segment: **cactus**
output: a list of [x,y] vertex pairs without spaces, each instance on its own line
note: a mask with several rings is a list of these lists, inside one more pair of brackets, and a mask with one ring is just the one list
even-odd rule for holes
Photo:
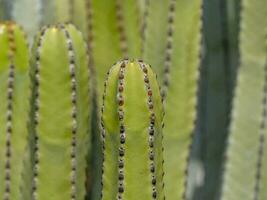
[[[122,1],[124,0],[57,0],[53,1],[49,0],[47,4],[44,4],[44,15],[48,17],[52,11],[54,16],[49,18],[45,17],[47,23],[62,22],[72,22],[81,30],[86,38],[89,42],[89,46],[91,49],[90,53],[97,71],[97,82],[102,83],[104,80],[105,72],[107,71],[110,64],[124,57],[131,57],[135,58],[140,56],[141,39],[140,35],[141,27],[141,12],[139,8],[139,2],[132,0]],[[99,95],[103,92],[102,84],[99,85]],[[109,51],[112,47],[113,51]],[[105,59],[103,59],[103,55],[105,55]]]
[[32,199],[41,200],[48,198],[52,200],[65,199],[85,199],[86,190],[85,186],[86,178],[86,159],[90,147],[89,138],[89,132],[90,110],[91,100],[89,94],[92,91],[89,84],[90,71],[88,67],[88,59],[86,46],[80,33],[71,25],[58,25],[48,28],[44,28],[37,37],[33,50],[33,63],[31,71],[32,77],[32,100],[33,104],[31,114],[31,129],[35,137],[34,158],[34,173],[32,191]]
[[267,1],[261,1],[253,2],[248,0],[243,0],[242,5],[240,44],[240,50],[241,62],[238,73],[237,87],[235,92],[234,103],[234,108],[232,114],[232,120],[230,128],[230,135],[228,141],[227,156],[227,161],[225,167],[224,180],[221,200],[232,200],[241,199],[246,200],[250,199],[261,200],[266,199],[266,150],[265,146],[266,128],[266,92],[267,88],[266,49],[266,36],[267,16]]
[[[194,199],[218,199],[222,181],[222,172],[224,160],[225,144],[227,138],[230,119],[231,104],[235,82],[236,71],[238,64],[238,46],[237,42],[238,34],[238,27],[239,13],[238,0],[225,1],[217,0],[213,1],[205,0],[203,10],[203,32],[205,36],[203,42],[204,51],[201,69],[201,76],[199,94],[199,104],[197,126],[197,136],[194,142],[194,155],[198,161],[202,161],[205,176],[202,185],[198,185],[194,192]],[[196,147],[198,142],[200,147]],[[199,174],[204,172],[198,171]]]
[[10,22],[0,24],[0,81],[1,79],[0,90],[0,159],[0,199],[9,200],[16,199],[18,200],[23,199],[21,195],[20,189],[23,183],[22,175],[24,158],[26,159],[28,133],[27,128],[27,123],[29,107],[28,99],[30,94],[29,85],[30,81],[28,72],[29,68],[29,52],[24,32],[16,25]]
[[[162,88],[162,94],[165,101],[166,108],[165,125],[164,134],[165,132],[164,145],[165,149],[164,154],[166,174],[165,178],[166,188],[166,198],[171,200],[174,199],[181,199],[185,192],[186,178],[187,160],[189,156],[189,147],[191,143],[191,135],[194,130],[194,126],[196,111],[196,94],[197,87],[200,44],[201,8],[201,0],[195,0],[191,1],[183,0],[175,0],[163,1],[157,0],[155,1],[150,1],[148,5],[147,29],[145,31],[145,42],[143,58],[146,62],[151,63],[158,75]],[[184,26],[185,22],[188,25]]]
[[145,61],[151,64],[151,65],[158,76],[159,82],[161,84],[163,80],[162,72],[163,72],[162,66],[164,66],[165,56],[166,45],[167,41],[168,27],[168,15],[170,0],[146,0],[145,9],[147,13],[144,20],[143,41],[143,49],[142,56]]
[[152,71],[149,66],[141,61],[124,60],[115,64],[111,69],[105,82],[105,89],[103,97],[102,115],[101,119],[103,144],[103,158],[104,156],[102,183],[103,184],[102,195],[102,200],[119,199],[125,199],[129,200],[142,199],[164,199],[163,184],[163,166],[162,131],[163,109],[160,94],[155,75]]
[[[124,57],[128,57],[135,58],[140,56],[141,39],[140,34],[141,26],[139,22],[140,18],[140,14],[138,11],[138,3],[134,0],[127,1],[117,0],[90,0],[88,7],[88,19],[90,29],[88,30],[89,40],[92,44],[92,56],[95,67],[96,65],[97,82],[102,83],[104,80],[105,74],[110,64]],[[103,91],[103,85],[98,83],[98,91],[100,95]],[[103,15],[103,13],[110,13],[107,15]],[[105,59],[103,59],[103,55],[105,55]],[[114,49],[111,52],[110,49]]]

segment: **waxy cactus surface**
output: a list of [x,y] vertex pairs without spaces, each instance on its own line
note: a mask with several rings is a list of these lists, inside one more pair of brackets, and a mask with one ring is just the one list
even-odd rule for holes
[[30,102],[28,102],[30,93],[29,86],[30,81],[28,72],[29,66],[29,57],[28,46],[23,31],[16,25],[10,22],[8,23],[0,24],[0,199],[7,200],[11,200],[15,199],[18,200],[23,199],[21,195],[20,189],[23,183],[22,175],[24,160],[26,156],[27,141],[28,137],[27,122]]
[[266,171],[267,165],[267,150],[266,146],[267,120],[267,52],[267,40],[266,36],[267,32],[265,28],[267,25],[267,1],[262,1],[252,2],[248,0],[242,1],[241,27],[240,38],[241,43],[240,48],[241,57],[236,89],[233,104],[234,108],[232,114],[232,120],[230,128],[230,133],[228,141],[227,156],[227,161],[225,165],[224,180],[222,190],[222,200],[234,200],[238,199],[247,200],[251,199],[258,200],[263,200],[267,198],[266,188],[267,180],[267,175]]
[[188,162],[190,153],[190,147],[192,143],[192,133],[194,132],[196,116],[198,79],[200,59],[201,19],[201,10],[202,0],[194,0],[190,1],[186,0],[152,0],[147,2],[148,15],[146,21],[147,27],[144,31],[144,35],[145,39],[143,57],[146,62],[150,63],[155,71],[159,76],[159,80],[162,88],[161,92],[166,109],[164,135],[164,145],[165,149],[164,154],[166,177],[165,175],[166,191],[166,198],[170,200],[178,200],[186,198]]
[[33,92],[32,97],[33,104],[32,109],[32,128],[35,140],[34,165],[34,174],[32,190],[32,200],[43,200],[48,199],[52,200],[67,199],[83,200],[85,196],[86,168],[86,160],[90,146],[89,133],[90,129],[89,124],[91,100],[89,96],[91,89],[90,87],[87,48],[80,33],[71,25],[60,25],[49,28],[44,28],[38,36],[35,42],[33,50],[33,63],[31,71]]
[[162,133],[163,108],[159,88],[156,80],[156,76],[148,65],[140,61],[125,60],[115,64],[111,69],[105,82],[105,89],[103,98],[102,115],[101,120],[103,144],[103,154],[104,160],[103,165],[102,186],[102,200],[119,199],[131,200],[142,199],[157,199],[164,200],[163,183],[163,162]]

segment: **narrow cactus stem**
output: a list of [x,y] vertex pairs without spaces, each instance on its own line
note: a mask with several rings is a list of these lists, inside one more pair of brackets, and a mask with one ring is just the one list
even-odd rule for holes
[[163,141],[165,149],[164,153],[166,176],[165,175],[166,191],[166,198],[171,200],[175,199],[188,199],[187,187],[189,156],[191,151],[192,141],[192,136],[194,132],[196,122],[197,100],[198,78],[199,73],[202,17],[202,0],[195,0],[191,1],[181,0],[170,0],[166,1],[156,0],[150,2],[147,23],[146,38],[143,57],[145,61],[151,63],[155,71],[159,76],[159,80],[161,84],[161,94],[164,101],[166,111],[165,120],[165,129],[164,127],[165,136]]
[[[89,129],[91,100],[89,96],[91,92],[89,77],[91,75],[88,67],[89,63],[86,46],[80,33],[71,25],[59,25],[54,27],[42,29],[36,43],[33,74],[33,79],[34,89],[33,94],[34,104],[33,108],[34,112],[33,118],[34,122],[33,128],[35,136],[35,160],[32,196],[33,200],[52,199],[59,199],[61,198],[75,200],[84,199],[86,192],[85,184],[86,180],[86,157],[90,148],[89,141]],[[55,116],[54,112],[58,113],[59,117]]]
[[[149,66],[141,61],[133,61],[125,60],[115,64],[109,71],[104,90],[101,123],[102,128],[103,150],[104,158],[102,172],[102,199],[125,199],[129,200],[138,199],[164,199],[163,184],[163,165],[162,130],[163,108],[161,100],[160,93],[155,76]],[[143,183],[140,185],[141,178]]]
[[233,105],[232,118],[228,140],[228,144],[226,154],[226,161],[223,178],[223,184],[221,198],[223,200],[231,200],[240,199],[247,200],[254,199],[263,200],[267,198],[267,194],[265,189],[267,184],[267,175],[266,170],[267,164],[265,142],[267,128],[266,125],[266,71],[267,67],[266,29],[261,28],[267,26],[267,1],[262,1],[252,2],[248,0],[244,0],[241,4],[242,8],[241,16],[240,49],[240,65],[238,71],[237,85],[234,98]]
[[29,105],[27,101],[29,97],[29,78],[28,73],[29,61],[28,46],[23,32],[20,27],[10,22],[4,24],[0,24],[0,44],[1,42],[0,53],[1,64],[0,71],[0,79],[2,83],[0,87],[1,104],[0,108],[1,112],[0,117],[0,132],[5,133],[0,136],[0,185],[2,185],[0,189],[0,198],[5,200],[18,199],[23,199],[20,190],[23,183],[22,177],[23,163],[26,155],[27,139],[28,135],[27,126],[27,116]]
[[230,122],[230,116],[232,105],[232,101],[239,59],[238,52],[239,51],[237,42],[239,30],[239,16],[240,10],[239,5],[241,1],[237,0],[214,0],[216,1],[203,0],[203,35],[204,35],[202,47],[202,59],[200,71],[199,96],[198,102],[197,131],[197,136],[194,141],[195,148],[192,156],[199,161],[198,174],[206,174],[200,182],[206,183],[199,187],[195,178],[193,178],[198,176],[193,175],[188,179],[195,183],[195,187],[191,187],[196,193],[191,195],[204,199],[214,199],[218,197],[220,192],[222,181],[222,174],[225,158],[226,143],[228,135],[228,129]]

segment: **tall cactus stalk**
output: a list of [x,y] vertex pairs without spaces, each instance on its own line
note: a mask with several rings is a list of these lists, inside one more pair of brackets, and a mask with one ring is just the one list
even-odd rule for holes
[[[196,110],[196,102],[200,46],[201,10],[201,0],[195,0],[191,1],[183,0],[175,0],[163,1],[157,0],[149,2],[148,7],[147,27],[145,31],[145,38],[146,38],[143,57],[146,62],[155,64],[154,68],[158,75],[161,82],[162,90],[162,95],[165,100],[166,112],[164,134],[165,132],[164,145],[165,149],[164,153],[166,174],[165,178],[166,188],[166,199],[174,200],[185,198],[186,173],[189,154],[189,147],[192,141],[192,133],[194,129]],[[160,17],[156,14],[160,11]]]
[[103,164],[102,189],[102,200],[119,199],[131,200],[142,199],[164,199],[163,184],[163,164],[162,131],[163,109],[160,93],[155,76],[150,67],[142,62],[124,60],[115,64],[111,69],[105,82],[105,89],[103,98],[102,115],[101,119],[103,144],[103,153],[104,160]]
[[221,200],[233,200],[240,199],[247,200],[251,199],[258,200],[262,200],[267,198],[265,187],[267,182],[266,173],[266,167],[267,163],[266,158],[266,145],[265,143],[267,130],[266,127],[266,121],[267,77],[267,45],[267,32],[265,27],[267,27],[267,1],[260,1],[254,2],[247,0],[242,0],[242,6],[240,44],[241,62],[238,75],[237,87],[235,92],[234,105],[227,152],[227,162],[225,166],[224,180]]
[[[230,121],[231,105],[235,83],[238,64],[238,42],[239,18],[239,0],[213,0],[215,1],[204,0],[203,13],[203,31],[204,35],[203,42],[204,53],[202,61],[199,95],[198,117],[197,124],[197,136],[194,141],[194,150],[193,154],[194,158],[202,162],[205,176],[202,181],[197,181],[195,177],[194,199],[218,199],[220,195],[220,191],[222,180],[222,172],[225,159],[224,156],[229,125]],[[200,169],[197,173],[201,173]]]
[[27,123],[29,108],[29,97],[30,93],[29,86],[29,76],[28,72],[29,68],[29,53],[25,35],[20,27],[12,23],[7,23],[3,24],[0,24],[0,62],[0,111],[0,199],[7,200],[17,199],[18,200],[22,200],[20,188],[22,187],[23,181],[22,175],[23,167],[23,161],[26,156],[27,142],[28,136]]
[[52,199],[50,200],[67,199],[72,199],[81,200],[85,198],[86,190],[85,186],[86,178],[86,158],[90,147],[89,138],[89,132],[90,110],[91,100],[89,96],[91,90],[89,83],[90,71],[88,67],[88,62],[87,49],[80,32],[79,32],[71,25],[59,25],[57,26],[43,29],[37,38],[33,49],[34,58],[33,56],[32,77],[33,91],[32,96],[33,100],[32,113],[32,127],[35,137],[34,168],[34,174],[32,192],[32,199],[37,200]]

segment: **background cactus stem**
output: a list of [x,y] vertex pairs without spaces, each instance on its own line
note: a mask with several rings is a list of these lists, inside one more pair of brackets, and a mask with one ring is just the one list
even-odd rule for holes
[[266,125],[266,80],[267,82],[266,74],[267,66],[266,35],[267,31],[261,27],[267,27],[267,1],[262,1],[252,2],[248,0],[244,0],[240,3],[242,8],[241,15],[241,29],[239,37],[240,45],[240,65],[238,69],[237,85],[235,90],[233,102],[233,107],[229,132],[226,155],[227,159],[225,162],[221,196],[221,200],[231,200],[240,199],[247,200],[254,199],[263,200],[267,198],[266,187],[267,181],[266,170],[267,164],[265,142],[267,128]]

